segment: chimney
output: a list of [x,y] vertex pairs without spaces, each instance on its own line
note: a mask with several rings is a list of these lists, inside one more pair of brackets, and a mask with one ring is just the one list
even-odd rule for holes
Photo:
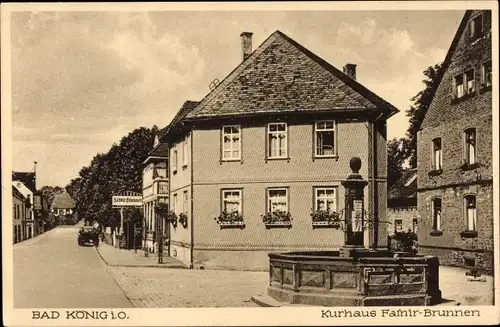
[[343,68],[343,73],[350,77],[351,79],[356,80],[356,64],[352,64],[348,63]]
[[240,35],[242,43],[242,61],[244,61],[251,55],[252,51],[252,37],[253,33],[251,32],[244,32],[240,34]]

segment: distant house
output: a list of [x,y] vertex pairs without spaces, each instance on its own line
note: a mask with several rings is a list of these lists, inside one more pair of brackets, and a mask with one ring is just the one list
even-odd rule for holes
[[[152,149],[143,163],[142,182],[143,180],[142,194],[143,192],[144,231],[143,248],[150,252],[155,252],[156,241],[155,232],[157,229],[157,219],[158,214],[157,209],[157,204],[164,204],[168,208],[168,145],[164,143],[159,142],[159,138],[164,134],[165,130],[161,130],[155,137],[155,141]],[[167,228],[161,228],[166,234]]]
[[52,214],[63,224],[71,224],[76,223],[76,219],[75,204],[72,198],[67,192],[63,192],[63,193],[56,195],[52,203],[51,210]]
[[493,180],[492,105],[492,84],[495,79],[492,75],[492,16],[490,10],[469,10],[465,14],[456,33],[443,64],[444,73],[418,133],[418,171],[419,253],[437,255],[443,264],[477,268],[491,272],[493,268],[494,247]]
[[391,188],[388,193],[388,222],[389,220],[388,228],[391,233],[396,232],[409,231],[417,233],[418,229],[417,195],[417,179],[418,175],[416,169],[406,169],[403,173],[400,179]]
[[14,187],[23,195],[30,207],[26,214],[24,218],[25,223],[23,224],[25,229],[24,232],[24,238],[30,238],[35,236],[39,234],[40,232],[37,227],[39,222],[35,222],[35,215],[34,211],[33,204],[34,195],[36,191],[36,180],[35,173],[27,172],[12,172],[12,186]]
[[27,203],[27,199],[16,187],[12,186],[13,220],[13,243],[17,243],[25,239],[25,230],[24,226],[27,220],[25,220],[27,211],[29,211],[29,204]]
[[[212,83],[210,93],[199,102],[187,102],[181,109],[161,140],[169,145],[169,206],[179,218],[179,223],[171,228],[170,253],[192,267],[201,266],[256,270],[268,270],[268,253],[278,251],[335,249],[343,245],[344,235],[342,231],[329,228],[317,228],[310,217],[313,210],[342,212],[344,191],[341,182],[350,174],[349,161],[354,156],[359,156],[363,163],[360,173],[370,182],[365,191],[365,209],[383,222],[387,222],[386,143],[386,120],[399,111],[356,81],[356,65],[348,64],[340,71],[280,31],[276,31],[256,49],[252,52],[252,33],[242,33],[242,62],[222,81]],[[387,231],[383,224],[375,233],[372,229],[366,233],[365,245],[387,246]]]

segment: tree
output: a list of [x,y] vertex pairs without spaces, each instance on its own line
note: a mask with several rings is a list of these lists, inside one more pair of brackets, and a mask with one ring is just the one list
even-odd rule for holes
[[405,151],[405,147],[407,146],[408,140],[404,138],[394,138],[387,143],[388,151],[387,149],[388,158],[387,166],[388,172],[387,177],[388,189],[390,189],[397,181],[401,177],[404,170],[403,164],[407,158],[407,155]]
[[428,68],[423,73],[426,78],[422,81],[426,88],[410,99],[413,103],[406,112],[406,116],[410,118],[409,121],[410,124],[406,133],[406,141],[404,141],[404,149],[405,155],[409,160],[409,165],[414,169],[417,165],[417,133],[420,129],[421,125],[438,87],[444,71],[443,72],[442,62]]
[[106,226],[116,226],[120,223],[117,211],[112,209],[111,199],[113,194],[125,190],[142,192],[142,165],[153,145],[154,134],[158,128],[149,129],[142,127],[135,130],[122,138],[119,144],[113,144],[107,153],[97,154],[91,161],[89,165],[82,168],[79,173],[79,177],[73,180],[65,187],[75,200],[78,216],[90,222],[97,221]]

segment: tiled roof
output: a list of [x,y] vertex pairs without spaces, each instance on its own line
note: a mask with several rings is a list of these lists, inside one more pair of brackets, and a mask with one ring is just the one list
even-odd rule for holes
[[68,193],[64,192],[64,193],[56,195],[53,200],[52,207],[56,209],[71,209],[75,207],[75,205],[74,201]]
[[19,181],[23,183],[30,191],[35,192],[36,190],[35,184],[36,185],[35,179],[36,177],[34,172],[12,172],[12,181]]
[[402,199],[416,198],[417,194],[417,169],[409,169],[404,171],[401,177],[388,192],[388,196],[389,200]]
[[244,61],[234,70],[191,111],[186,115],[186,119],[266,113],[293,112],[366,110],[383,112],[390,116],[398,112],[396,108],[367,89],[281,32],[276,31]]
[[164,137],[171,129],[174,125],[184,119],[187,114],[200,103],[196,101],[191,101],[189,100],[184,103],[170,123],[166,127],[162,129],[158,132],[158,136],[160,143],[150,152],[150,156],[168,156],[168,145],[162,141]]

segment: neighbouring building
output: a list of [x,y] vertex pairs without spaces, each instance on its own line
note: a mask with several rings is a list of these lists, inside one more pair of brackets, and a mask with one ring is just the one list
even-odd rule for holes
[[[349,162],[355,155],[362,159],[361,175],[370,182],[365,191],[365,210],[382,222],[387,222],[387,183],[386,120],[399,111],[356,81],[356,65],[348,64],[340,71],[281,32],[277,30],[252,52],[252,33],[242,33],[242,62],[222,81],[215,80],[210,86],[211,91],[199,103],[193,102],[193,107],[184,105],[161,140],[169,145],[169,207],[177,214],[179,221],[176,227],[171,228],[170,253],[191,267],[220,267],[251,270],[268,270],[268,253],[279,251],[308,250],[322,250],[339,248],[344,243],[344,233],[328,224],[318,225],[311,217],[312,210],[341,213],[345,191],[340,183],[351,173]],[[384,224],[375,231],[366,232],[365,246],[387,247],[387,232]]]
[[419,253],[438,255],[442,264],[448,265],[474,267],[487,271],[493,271],[494,243],[493,218],[493,199],[492,108],[492,54],[491,11],[487,10],[466,11],[443,64],[443,74],[431,104],[427,112],[418,135],[418,171]]
[[388,192],[388,220],[391,224],[388,224],[388,230],[390,233],[410,231],[417,234],[418,228],[417,195],[417,178],[418,174],[416,169],[407,169],[391,188]]
[[[157,217],[158,213],[156,208],[158,204],[164,204],[168,208],[168,148],[167,144],[159,142],[160,136],[164,134],[165,130],[161,130],[155,137],[153,148],[146,159],[143,163],[142,179],[143,183],[142,190],[144,219],[143,248],[150,252],[155,252],[156,242],[155,232],[158,228],[157,223]],[[165,234],[168,228],[160,228]]]
[[47,200],[41,191],[37,190],[34,194],[33,204],[33,208],[36,225],[36,230],[37,228],[38,233],[42,233],[46,231],[46,225],[49,212],[50,208]]
[[25,230],[24,225],[26,222],[25,217],[26,219],[26,214],[30,209],[27,205],[27,198],[23,196],[23,195],[16,187],[12,186],[13,220],[13,244],[23,241],[25,238]]
[[40,233],[37,228],[38,224],[35,220],[35,215],[34,211],[33,204],[34,195],[36,191],[36,176],[34,172],[12,172],[12,184],[25,198],[29,206],[29,210],[27,210],[24,220],[24,237],[25,239],[34,237]]
[[70,194],[65,191],[64,192],[55,196],[52,203],[51,210],[52,213],[56,218],[60,224],[74,224],[78,221],[77,214],[75,208],[75,203]]

